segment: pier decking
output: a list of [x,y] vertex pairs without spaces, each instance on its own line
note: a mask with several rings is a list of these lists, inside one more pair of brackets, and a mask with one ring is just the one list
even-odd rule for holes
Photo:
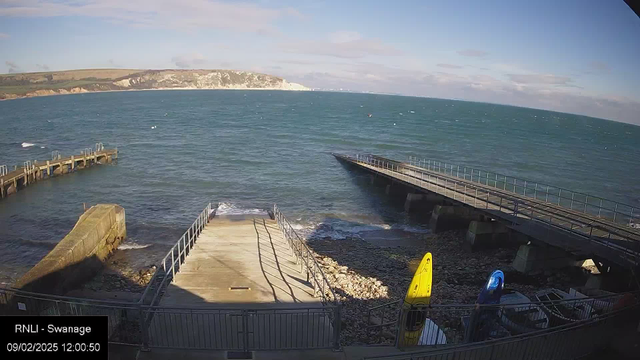
[[493,186],[493,177],[485,183],[479,183],[457,176],[452,170],[445,172],[371,155],[353,157],[344,155],[334,154],[336,158],[365,170],[401,183],[421,191],[433,193],[443,196],[451,202],[469,207],[505,224],[515,230],[530,237],[581,256],[598,258],[625,267],[636,268],[640,262],[640,230],[627,226],[636,220],[632,208],[630,214],[613,213],[612,218],[610,209],[597,209],[598,215],[588,212],[586,204],[583,211],[559,205],[563,199],[557,195],[558,203],[549,200],[549,194],[540,190],[541,196],[527,196],[514,191],[509,191],[507,186],[498,185],[499,179]]
[[24,188],[33,183],[58,175],[66,174],[74,171],[78,169],[83,169],[99,163],[109,163],[118,158],[118,149],[105,149],[98,143],[95,150],[87,149],[80,154],[67,157],[62,157],[55,152],[52,156],[52,160],[40,161],[26,161],[22,167],[16,167],[11,172],[6,165],[0,166],[0,198],[4,198]]

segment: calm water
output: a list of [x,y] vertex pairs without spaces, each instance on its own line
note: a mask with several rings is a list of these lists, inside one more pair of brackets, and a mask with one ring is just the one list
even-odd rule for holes
[[121,156],[117,165],[98,167],[42,182],[0,202],[0,282],[11,281],[37,262],[70,230],[82,211],[82,204],[117,203],[126,209],[129,238],[124,246],[134,260],[153,264],[175,241],[208,202],[223,202],[226,210],[268,208],[276,202],[302,231],[341,237],[368,229],[399,228],[409,231],[425,231],[421,225],[390,204],[388,199],[346,170],[328,152],[368,152],[405,160],[410,156],[420,156],[463,165],[470,165],[598,195],[639,206],[640,202],[640,127],[573,115],[479,103],[392,96],[312,92],[242,91],[152,91],[90,94],[34,98],[0,102],[0,164],[22,164],[23,160],[48,159],[53,149],[67,156],[101,141],[107,148],[118,147]]

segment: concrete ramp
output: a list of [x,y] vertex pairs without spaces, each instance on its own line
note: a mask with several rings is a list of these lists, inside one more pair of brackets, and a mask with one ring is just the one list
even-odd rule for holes
[[301,272],[301,266],[296,263],[292,252],[274,220],[258,218],[236,220],[232,218],[214,218],[199,236],[197,241],[173,282],[169,285],[161,301],[159,306],[172,307],[213,307],[242,308],[249,304],[255,308],[271,308],[283,305],[288,308],[297,304],[307,307],[311,304],[320,305],[320,301],[313,297],[313,290],[306,278]]
[[323,306],[319,298],[314,297],[314,292],[275,220],[262,216],[250,217],[244,216],[216,217],[204,228],[172,283],[167,287],[158,308],[154,308],[149,330],[150,346],[156,347],[219,349],[264,349],[326,348],[332,346],[333,330],[331,323],[333,308]]

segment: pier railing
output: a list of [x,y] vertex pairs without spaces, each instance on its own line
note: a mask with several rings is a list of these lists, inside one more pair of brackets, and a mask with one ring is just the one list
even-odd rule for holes
[[484,185],[508,191],[544,202],[561,206],[572,210],[599,217],[608,219],[614,222],[631,226],[640,226],[640,208],[608,199],[534,181],[522,179],[476,168],[451,164],[444,162],[427,159],[422,159],[409,156],[410,165],[441,173]]
[[[436,192],[479,209],[494,210],[508,214],[514,217],[521,217],[534,220],[584,238],[598,246],[611,250],[621,265],[630,264],[635,266],[639,263],[640,249],[640,234],[632,230],[608,223],[604,220],[582,218],[570,210],[562,208],[549,209],[547,206],[513,196],[508,192],[493,190],[461,180],[457,180],[445,175],[440,176],[432,171],[411,165],[367,155],[352,157],[342,155],[342,157],[354,162],[368,165],[378,169],[383,173],[393,174],[399,179],[419,187]],[[554,244],[569,251],[569,243]],[[623,241],[624,247],[618,240]]]
[[209,221],[211,214],[215,214],[216,209],[212,209],[211,202],[202,211],[191,225],[167,253],[160,263],[160,265],[150,280],[139,301],[140,304],[151,305],[157,305],[161,295],[167,285],[173,281],[175,274],[179,272],[182,265],[193,247],[198,236]]
[[295,255],[297,263],[301,264],[307,275],[307,281],[311,282],[315,292],[320,294],[323,304],[338,304],[339,302],[333,290],[322,269],[316,260],[313,253],[307,245],[305,241],[294,229],[289,222],[276,205],[274,205],[274,216],[282,233],[283,233]]

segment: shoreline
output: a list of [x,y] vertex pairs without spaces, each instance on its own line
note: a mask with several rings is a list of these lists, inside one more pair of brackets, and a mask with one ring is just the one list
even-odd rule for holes
[[272,88],[194,88],[190,87],[180,88],[163,88],[141,89],[127,89],[109,90],[91,91],[84,89],[78,91],[74,91],[63,89],[66,92],[57,92],[60,90],[43,90],[54,92],[50,93],[33,95],[26,95],[9,98],[0,99],[0,101],[5,101],[52,96],[89,94],[98,93],[125,92],[157,91],[186,90],[247,90],[254,91],[258,90],[269,91],[280,91],[303,92],[311,92],[315,90],[311,89],[294,89]]

